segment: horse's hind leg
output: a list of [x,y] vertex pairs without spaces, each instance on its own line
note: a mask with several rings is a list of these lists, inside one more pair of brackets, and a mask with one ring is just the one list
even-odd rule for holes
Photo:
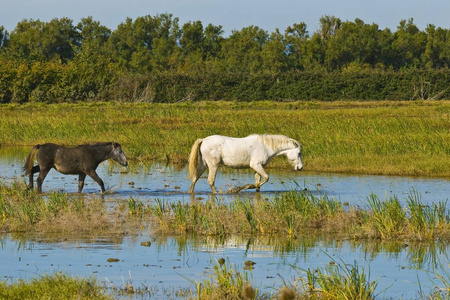
[[84,174],[80,174],[79,177],[78,189],[78,193],[81,193],[84,186],[84,182],[86,177],[86,174],[82,173]]
[[[38,175],[37,182],[37,191],[38,193],[42,193],[42,185],[44,180],[51,168],[40,168],[39,177]],[[34,167],[33,168],[34,170]]]
[[36,173],[40,172],[40,169],[39,165],[36,165],[35,167],[34,165],[29,175],[29,183],[28,187],[29,189],[33,189],[33,175]]
[[208,180],[207,178],[207,180],[211,188],[213,193],[217,193],[217,191],[214,184],[215,183],[215,179],[216,175],[219,165],[215,165],[213,166],[209,166]]
[[95,170],[94,170],[87,172],[87,176],[88,175],[95,181],[100,185],[102,193],[106,192],[105,191],[105,189],[104,184],[102,180],[98,175]]
[[197,170],[195,174],[192,178],[190,187],[188,193],[192,193],[194,192],[194,188],[196,183],[200,177],[204,172],[206,169],[206,167],[202,164],[197,167]]

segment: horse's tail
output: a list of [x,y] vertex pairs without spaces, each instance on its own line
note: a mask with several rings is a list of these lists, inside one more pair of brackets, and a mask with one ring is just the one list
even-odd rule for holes
[[203,139],[197,139],[195,143],[193,144],[189,158],[189,173],[188,178],[192,178],[196,175],[200,158],[200,148],[201,144],[203,141]]
[[25,175],[29,175],[30,174],[33,167],[34,159],[35,155],[37,151],[40,147],[40,145],[37,145],[33,147],[31,151],[27,157],[26,161],[23,167],[23,169],[25,173]]

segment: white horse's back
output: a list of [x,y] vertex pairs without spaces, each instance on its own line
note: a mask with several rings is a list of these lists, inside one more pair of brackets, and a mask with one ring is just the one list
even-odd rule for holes
[[[256,154],[264,154],[264,146],[258,141],[257,134],[242,138],[237,138],[217,135],[213,135],[204,139],[200,148],[203,159],[208,166],[214,163],[220,163],[232,168],[240,168],[249,167],[252,158],[254,158]],[[267,159],[267,156],[263,155],[261,156],[266,156],[262,159]]]

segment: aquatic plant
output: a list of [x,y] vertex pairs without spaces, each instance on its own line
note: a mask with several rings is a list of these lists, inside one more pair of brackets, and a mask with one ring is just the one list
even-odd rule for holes
[[426,206],[422,203],[420,194],[416,191],[412,190],[406,199],[409,217],[408,220],[409,225],[412,231],[418,239],[434,238],[438,232],[448,226],[447,202],[432,203]]
[[324,195],[315,196],[311,193],[302,191],[287,191],[262,200],[238,197],[226,203],[220,201],[210,200],[203,202],[186,203],[179,201],[169,205],[161,200],[149,205],[149,209],[159,221],[159,226],[156,230],[175,234],[194,233],[198,235],[218,235],[223,236],[235,234],[284,234],[288,237],[293,237],[310,233],[332,234],[362,239],[373,238],[404,240],[433,240],[439,237],[445,237],[449,235],[450,224],[445,202],[433,203],[425,206],[420,200],[418,194],[412,194],[406,198],[407,205],[402,206],[399,199],[395,196],[390,197],[383,201],[376,194],[369,195],[366,200],[367,208],[355,207],[344,208],[343,204],[335,198]]
[[238,271],[235,265],[228,262],[221,264],[215,265],[213,269],[214,271],[210,278],[201,282],[197,282],[191,281],[196,285],[197,299],[257,299],[258,294],[258,290],[253,288],[249,282],[249,276],[248,272],[242,272]]
[[304,292],[313,298],[324,299],[374,299],[376,295],[377,281],[370,281],[370,273],[366,273],[365,268],[358,265],[356,261],[352,264],[338,263],[333,259],[330,264],[322,268],[318,268],[313,270],[309,269],[305,270],[306,274],[306,279]]
[[113,295],[108,294],[106,288],[102,285],[94,278],[83,278],[73,277],[60,273],[54,273],[50,275],[43,275],[32,279],[28,282],[21,280],[14,282],[0,281],[0,299],[101,299],[114,299]]
[[179,201],[170,205],[161,200],[150,206],[150,210],[159,221],[161,227],[171,232],[180,233],[192,232],[197,234],[212,235],[227,235],[237,233],[270,233],[285,232],[290,236],[296,235],[306,228],[317,228],[320,222],[325,228],[327,218],[331,220],[340,212],[344,213],[340,204],[335,199],[331,199],[325,196],[318,198],[312,195],[296,191],[282,193],[265,201],[256,201],[246,198],[237,197],[229,203],[211,201],[191,203],[187,204]]
[[371,227],[375,230],[375,235],[380,236],[384,239],[397,236],[403,231],[406,220],[406,211],[401,205],[397,197],[390,197],[385,201],[381,201],[377,195],[371,194],[366,199],[368,206],[368,212],[366,215],[366,227]]
[[[0,227],[0,231],[5,232],[30,232],[34,231],[47,232],[62,232],[70,234],[78,234],[84,232],[88,232],[92,233],[99,232],[115,231],[119,227],[129,227],[128,230],[133,226],[134,218],[125,218],[121,212],[120,205],[109,211],[103,200],[98,197],[92,197],[88,195],[73,195],[57,192],[42,195],[32,191],[28,190],[25,183],[16,181],[10,187],[0,182],[0,214],[1,218]],[[135,212],[139,210],[140,204],[136,203]]]

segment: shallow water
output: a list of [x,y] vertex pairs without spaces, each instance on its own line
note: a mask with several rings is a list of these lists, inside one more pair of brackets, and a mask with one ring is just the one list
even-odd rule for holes
[[[370,279],[379,281],[377,291],[382,293],[380,298],[416,298],[420,283],[423,291],[429,293],[434,275],[423,270],[432,270],[438,266],[448,266],[449,260],[445,254],[449,247],[448,243],[425,245],[378,243],[355,244],[351,241],[296,239],[277,240],[268,238],[254,240],[235,238],[223,241],[205,238],[189,239],[151,236],[149,229],[136,236],[90,237],[71,239],[60,236],[54,238],[33,236],[4,235],[0,237],[0,276],[9,279],[29,278],[56,271],[61,271],[74,276],[95,276],[107,285],[119,287],[130,281],[135,288],[157,286],[156,297],[163,297],[162,288],[194,287],[190,280],[201,281],[208,278],[209,273],[219,258],[224,258],[241,271],[245,260],[256,261],[253,271],[249,272],[253,284],[264,292],[272,291],[269,287],[279,287],[283,281],[293,282],[299,275],[304,276],[302,269],[324,267],[334,260],[339,263],[357,264],[365,267],[366,272],[370,272]],[[373,192],[382,198],[395,195],[403,201],[413,189],[420,193],[423,202],[427,203],[448,200],[450,193],[449,179],[379,176],[362,176],[286,171],[269,169],[270,181],[262,187],[261,193],[246,191],[239,193],[239,197],[269,197],[279,192],[305,188],[318,194],[325,193],[351,205],[364,205],[363,199]],[[193,201],[188,193],[187,170],[170,165],[132,166],[127,173],[116,163],[103,163],[97,171],[111,192],[101,196],[107,199],[127,199],[131,197],[149,203],[157,198],[172,201]],[[26,153],[22,151],[0,152],[0,183],[9,184],[16,180],[24,180],[21,169]],[[249,170],[219,170],[216,186],[223,191],[252,182],[255,176]],[[52,170],[47,177],[43,186],[44,191],[64,191],[76,194],[78,176],[66,176]],[[205,178],[201,178],[196,186],[195,201],[213,197],[222,201],[233,200],[236,194],[211,195]],[[100,190],[97,184],[88,177],[83,193],[97,194]],[[145,247],[140,244],[151,240],[151,247]],[[107,258],[118,258],[118,262],[108,262]]]
[[[225,258],[234,269],[242,271],[245,260],[250,260],[256,263],[252,271],[247,271],[254,286],[260,288],[262,292],[272,292],[271,286],[277,288],[284,282],[293,282],[306,274],[301,270],[327,267],[330,262],[353,264],[364,267],[366,274],[370,274],[370,280],[378,282],[377,291],[384,297],[412,299],[417,296],[420,281],[423,291],[429,293],[434,283],[439,285],[435,275],[423,270],[433,270],[438,266],[448,266],[449,261],[445,254],[449,249],[449,245],[408,245],[354,244],[350,241],[334,241],[294,239],[281,242],[264,240],[252,240],[232,239],[222,242],[214,240],[202,239],[191,240],[170,238],[156,239],[143,232],[140,236],[129,236],[122,238],[105,237],[96,239],[56,240],[28,236],[23,238],[6,235],[1,238],[0,260],[2,261],[1,276],[8,279],[27,279],[56,271],[83,277],[94,276],[109,286],[124,287],[126,283],[131,283],[135,287],[160,287],[156,292],[157,298],[163,296],[162,288],[195,288],[191,281],[201,282],[209,277],[211,269],[220,258]],[[152,240],[150,247],[141,246],[141,242]],[[117,258],[119,262],[108,262],[108,258]]]
[[[450,180],[445,178],[434,178],[412,177],[359,175],[324,173],[314,173],[305,171],[281,170],[267,168],[270,178],[268,182],[261,187],[261,192],[258,196],[270,196],[279,192],[302,189],[307,189],[317,194],[324,194],[335,197],[343,202],[347,202],[351,205],[362,205],[364,199],[372,193],[376,194],[382,199],[392,196],[396,196],[403,201],[413,190],[420,193],[423,202],[428,203],[448,200],[450,193]],[[186,193],[191,183],[187,178],[187,167],[179,168],[173,165],[135,165],[131,162],[131,166],[127,169],[112,161],[103,162],[98,168],[97,172],[104,182],[109,194],[101,196],[107,198],[127,198],[131,197],[144,201],[151,201],[157,198],[178,201],[191,201],[191,195]],[[216,178],[216,188],[225,194],[211,195],[211,190],[206,180],[207,171],[198,181],[195,187],[195,199],[206,199],[212,197],[224,200],[236,198],[236,194],[226,194],[229,189],[254,182],[254,173],[245,169],[237,170],[221,168]],[[22,167],[27,153],[22,151],[3,153],[0,148],[0,181],[8,184],[16,180],[29,181],[23,176]],[[62,174],[52,169],[47,176],[43,185],[43,192],[56,191],[62,191],[75,194],[78,190],[78,176]],[[90,177],[86,177],[83,193],[91,194],[100,193],[100,187]],[[245,190],[239,193],[240,197],[254,197],[256,193],[252,190]],[[37,175],[33,177],[35,186]]]

